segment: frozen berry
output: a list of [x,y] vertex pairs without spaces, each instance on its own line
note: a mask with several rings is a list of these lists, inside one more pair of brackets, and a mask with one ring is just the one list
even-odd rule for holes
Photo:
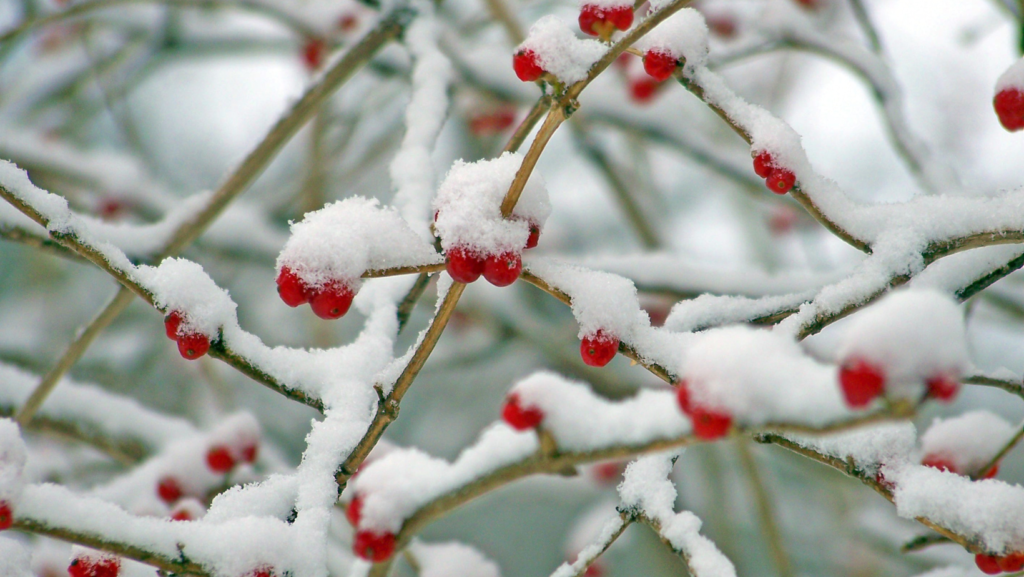
[[929,396],[934,398],[943,402],[951,402],[957,395],[960,389],[960,384],[956,379],[951,376],[942,374],[929,378],[926,382],[927,392]]
[[650,102],[656,94],[658,89],[661,84],[659,81],[646,77],[633,79],[629,84],[630,96],[635,102],[642,103]]
[[754,157],[753,163],[754,171],[759,177],[767,179],[771,174],[774,166],[774,161],[770,153],[766,151],[763,151]]
[[362,508],[362,496],[356,495],[350,502],[345,512],[345,514],[347,519],[353,527],[358,527],[361,518]]
[[618,350],[619,344],[619,339],[611,335],[607,334],[602,330],[598,330],[595,334],[586,337],[582,339],[580,349],[582,358],[585,363],[590,366],[601,367],[607,365],[614,357]]
[[208,337],[201,333],[189,333],[178,337],[178,347],[180,355],[189,360],[194,360],[199,358],[206,354],[210,347],[210,342]]
[[542,421],[544,417],[544,413],[540,408],[533,406],[522,406],[519,398],[517,394],[511,393],[507,398],[504,406],[502,410],[502,419],[513,428],[520,431],[523,431],[537,427]]
[[956,465],[951,458],[940,455],[925,455],[922,459],[921,464],[924,466],[937,469],[937,470],[946,472],[959,473]]
[[278,289],[278,293],[282,300],[286,304],[291,307],[296,307],[309,302],[309,291],[301,279],[288,267],[282,267],[276,281]]
[[885,381],[884,372],[878,367],[864,360],[854,359],[842,365],[839,374],[839,379],[841,390],[848,405],[853,408],[861,408],[866,406],[883,392]]
[[177,311],[171,311],[165,318],[165,332],[168,338],[172,340],[178,340],[178,331],[182,321],[181,314]]
[[499,255],[494,255],[488,256],[484,263],[483,275],[486,280],[497,287],[504,287],[512,284],[519,276],[522,270],[522,262],[519,254],[512,252],[506,252]]
[[534,248],[538,245],[540,232],[540,227],[533,223],[529,223],[529,235],[524,249],[530,249]]
[[0,531],[9,529],[13,524],[13,513],[10,504],[5,501],[0,501]]
[[609,7],[602,7],[592,4],[587,4],[582,7],[578,20],[581,29],[584,33],[594,36],[610,37],[611,33],[614,29],[627,30],[632,24],[634,17],[632,6],[628,5]]
[[303,62],[309,71],[314,71],[318,69],[322,66],[327,50],[327,46],[324,39],[317,37],[306,39],[303,49]]
[[995,95],[993,102],[994,108],[1001,123],[1005,129],[1012,132],[1024,129],[1024,92],[1016,88],[1006,88]]
[[354,551],[357,556],[365,560],[377,563],[387,560],[393,553],[396,545],[395,536],[390,532],[380,533],[368,531],[358,531],[355,536],[354,543]]
[[1024,569],[1024,552],[1013,552],[999,558],[998,562],[1000,569],[1004,572],[1016,572]]
[[211,470],[217,473],[227,473],[236,465],[235,460],[226,446],[216,446],[209,449],[206,459],[208,465]]
[[272,568],[264,566],[256,569],[251,573],[250,572],[250,577],[275,577],[275,573]]
[[655,79],[659,81],[664,81],[670,78],[678,65],[678,61],[676,57],[667,52],[656,50],[651,50],[644,55],[643,62],[644,68],[647,73]]
[[999,564],[999,558],[995,556],[980,553],[975,556],[975,561],[978,568],[984,573],[990,575],[1000,574],[1002,571]]
[[784,194],[790,191],[794,185],[796,180],[795,174],[789,170],[781,167],[775,167],[767,178],[766,183],[769,189],[776,194]]
[[312,290],[310,301],[310,307],[318,317],[330,320],[339,318],[345,315],[351,305],[355,295],[351,288],[339,281],[330,281],[323,288]]
[[513,67],[516,74],[519,79],[525,82],[532,82],[538,80],[544,74],[544,70],[540,65],[536,53],[531,50],[527,49],[516,52],[513,57]]
[[183,496],[184,492],[179,483],[174,477],[167,476],[160,479],[157,486],[157,494],[164,502],[170,504],[176,502]]
[[463,247],[456,247],[449,250],[446,268],[448,273],[455,281],[467,284],[476,281],[484,271],[485,263],[484,259],[478,255]]

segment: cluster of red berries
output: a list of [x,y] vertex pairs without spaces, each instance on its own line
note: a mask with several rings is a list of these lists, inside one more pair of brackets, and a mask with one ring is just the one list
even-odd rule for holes
[[1005,572],[1016,572],[1024,569],[1024,552],[1012,552],[1005,555],[989,555],[980,553],[975,556],[975,561],[978,568],[984,573],[989,575],[993,575]]
[[611,7],[602,7],[592,4],[586,4],[581,9],[578,20],[581,30],[588,35],[598,36],[604,39],[610,38],[615,29],[625,31],[632,25],[634,17],[633,6],[629,4]]
[[182,324],[183,320],[182,314],[178,311],[171,311],[165,318],[165,330],[167,337],[177,342],[178,350],[182,357],[190,360],[194,360],[206,354],[210,347],[210,339],[204,334],[199,332],[183,330]]
[[766,151],[762,151],[754,157],[753,164],[755,173],[766,180],[767,187],[773,192],[780,195],[789,192],[795,184],[796,178],[794,173],[786,168],[778,165],[770,153]]
[[13,525],[14,519],[12,508],[8,501],[0,500],[0,531],[9,529]]
[[[455,281],[466,284],[472,283],[482,276],[493,285],[503,287],[510,285],[518,278],[522,271],[522,263],[521,256],[518,252],[510,251],[485,256],[468,246],[458,246],[450,248],[447,252],[446,270]],[[529,221],[529,235],[524,250],[536,247],[539,241],[540,229],[537,224]],[[438,215],[436,212],[433,220],[437,220]]]
[[356,530],[353,545],[354,553],[362,559],[373,562],[381,562],[387,560],[394,552],[396,545],[395,535],[389,532],[378,532],[359,528],[362,517],[362,510],[363,500],[362,496],[357,494],[350,502],[346,510],[346,517]]
[[208,450],[206,457],[206,461],[210,470],[216,473],[226,473],[232,470],[239,462],[252,463],[256,460],[258,453],[258,444],[254,442],[248,442],[238,447],[230,447],[226,445],[219,444],[212,447]]
[[[886,377],[884,369],[877,365],[863,358],[855,357],[842,362],[839,373],[839,384],[847,404],[852,408],[862,408],[870,404],[873,400],[882,395],[885,389]],[[925,382],[928,397],[934,398],[943,402],[951,402],[956,396],[960,388],[960,383],[951,375],[944,373],[940,373],[927,378]]]
[[620,344],[619,338],[601,329],[592,334],[582,339],[580,347],[581,357],[585,364],[596,367],[602,367],[606,365],[613,359],[617,352]]
[[[927,454],[922,458],[921,465],[939,470],[963,475],[969,473],[969,471],[963,471],[959,469],[953,459],[947,455],[941,454]],[[998,474],[999,466],[997,462],[990,468],[982,473],[978,478],[987,479],[993,478]]]
[[732,424],[732,416],[721,409],[714,409],[697,404],[691,398],[687,380],[680,380],[676,386],[677,401],[682,412],[691,418],[694,434],[697,438],[708,441],[719,439],[727,434]]
[[287,266],[283,266],[276,280],[279,295],[284,303],[292,307],[297,307],[308,302],[312,311],[319,317],[325,319],[336,319],[344,316],[351,306],[355,293],[349,284],[339,279],[330,280],[321,287],[313,287],[309,286]]
[[997,93],[993,100],[993,104],[997,115],[1001,123],[1005,129],[1012,132],[1024,129],[1024,91],[1017,88],[1006,88]]
[[94,558],[86,556],[79,556],[72,560],[68,568],[69,577],[117,577],[120,571],[121,563],[118,557],[104,555],[99,558]]

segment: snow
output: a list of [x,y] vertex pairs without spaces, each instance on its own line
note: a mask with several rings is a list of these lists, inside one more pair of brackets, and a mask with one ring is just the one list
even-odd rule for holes
[[592,538],[592,542],[580,548],[575,560],[571,563],[563,563],[550,577],[573,577],[581,572],[587,564],[595,560],[601,552],[605,544],[609,542],[615,533],[620,530],[624,522],[620,515],[616,514],[613,509],[611,518],[606,511],[602,511],[605,521],[600,526],[598,533]]
[[635,46],[644,53],[653,52],[666,53],[680,60],[685,60],[683,71],[686,76],[691,76],[695,70],[706,65],[708,57],[708,28],[702,14],[693,8],[684,8],[669,17],[636,42]]
[[814,436],[796,435],[789,435],[790,439],[802,446],[844,461],[851,457],[860,466],[869,470],[873,470],[884,464],[898,465],[908,462],[909,457],[916,447],[917,436],[916,429],[912,423],[886,423],[868,426],[839,434]]
[[549,15],[541,18],[532,25],[526,39],[517,47],[515,51],[531,50],[535,53],[542,69],[553,75],[565,84],[572,84],[585,79],[591,66],[607,52],[608,46],[596,40],[578,38],[571,25],[554,15]]
[[1024,92],[1024,58],[1021,58],[1003,72],[996,81],[994,89],[994,93],[996,94],[1007,88],[1015,88]]
[[628,0],[577,0],[577,3],[580,9],[581,9],[587,6],[593,6],[606,9],[610,8],[629,7],[632,11],[634,3]]
[[0,419],[0,500],[8,503],[12,508],[17,509],[18,498],[24,486],[25,479],[23,474],[27,457],[25,445],[21,437],[19,428],[15,422],[9,419]]
[[7,577],[32,577],[33,574],[30,569],[30,563],[31,555],[28,549],[21,543],[15,540],[4,537],[0,537],[0,575]]
[[936,418],[921,437],[921,448],[925,456],[940,456],[953,462],[957,471],[963,474],[972,474],[985,473],[981,469],[987,465],[1016,433],[1016,428],[1001,417],[987,410],[974,410],[946,419]]
[[852,320],[838,352],[839,358],[845,360],[864,359],[882,368],[886,376],[886,389],[891,397],[917,399],[923,391],[923,381],[934,376],[945,375],[957,378],[970,365],[962,313],[957,303],[944,294],[932,289],[912,288],[894,291],[856,315]]
[[321,287],[329,281],[340,281],[354,289],[359,286],[361,274],[369,270],[440,263],[440,259],[430,244],[414,232],[394,208],[382,208],[378,200],[359,197],[351,197],[306,214],[301,222],[291,224],[291,235],[277,259],[277,271],[286,266],[310,287]]
[[502,219],[500,207],[523,160],[522,154],[506,152],[497,158],[470,163],[459,160],[453,164],[439,188],[433,206],[437,214],[435,229],[445,250],[457,247],[469,247],[474,253],[484,256],[500,254],[506,252],[520,252],[526,244],[531,222],[542,228],[552,209],[542,177],[535,170],[529,178],[510,219]]
[[431,544],[416,542],[410,547],[410,552],[414,555],[419,564],[419,576],[424,577],[448,577],[454,575],[462,577],[501,577],[501,571],[497,564],[472,547],[462,543],[450,542]]

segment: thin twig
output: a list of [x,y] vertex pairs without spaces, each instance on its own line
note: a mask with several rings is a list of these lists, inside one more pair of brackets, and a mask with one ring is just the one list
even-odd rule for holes
[[792,577],[794,572],[785,548],[783,537],[777,523],[771,499],[766,490],[755,460],[749,446],[749,440],[745,437],[739,435],[736,439],[736,446],[742,467],[748,479],[751,491],[754,496],[760,522],[776,568],[780,577]]
[[868,40],[873,52],[880,53],[882,50],[881,42],[877,31],[864,4],[863,0],[850,0],[852,10],[861,28]]
[[1024,427],[1020,427],[1017,433],[1008,441],[1004,445],[997,454],[992,457],[987,463],[976,471],[971,476],[972,479],[977,479],[993,469],[1001,460],[1007,454],[1017,445],[1024,436]]

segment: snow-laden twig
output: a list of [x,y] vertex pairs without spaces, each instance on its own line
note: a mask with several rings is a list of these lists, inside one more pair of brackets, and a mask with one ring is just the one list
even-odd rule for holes
[[575,560],[571,563],[566,562],[553,572],[550,577],[581,577],[586,574],[589,568],[622,534],[634,521],[633,517],[621,512],[619,515],[608,520],[602,528],[596,540],[580,551]]

